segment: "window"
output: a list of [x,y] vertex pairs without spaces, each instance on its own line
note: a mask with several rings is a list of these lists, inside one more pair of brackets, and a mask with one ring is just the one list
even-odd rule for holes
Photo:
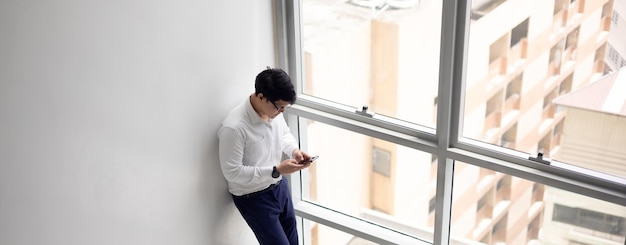
[[375,173],[383,175],[387,177],[391,177],[391,152],[387,151],[387,150],[375,147],[374,147],[372,151],[373,157],[372,161],[373,165],[373,170]]
[[422,2],[402,0],[388,1],[331,1],[327,0],[317,1],[305,0],[300,2],[301,9],[302,79],[306,81],[302,85],[302,93],[324,100],[334,102],[351,107],[352,112],[366,105],[369,112],[433,128],[436,121],[429,116],[433,116],[436,107],[431,104],[437,96],[438,85],[441,3],[426,1]]
[[603,5],[602,10],[601,21],[601,25],[600,29],[603,31],[609,31],[611,26],[611,18],[613,10],[613,0],[609,0]]
[[538,145],[537,152],[540,152],[544,154],[544,156],[548,157],[552,155],[551,152],[551,141],[552,139],[550,134],[547,134],[540,140]]
[[489,79],[493,78],[500,75],[506,74],[508,68],[507,59],[508,51],[510,47],[507,45],[509,38],[509,34],[507,33],[496,41],[491,44],[489,48]]
[[[595,120],[596,114],[606,116],[606,123],[626,119],[626,113],[610,113],[605,109],[609,107],[611,93],[606,85],[590,85],[601,80],[608,70],[604,62],[606,52],[607,40],[603,35],[603,29],[595,25],[601,13],[603,18],[610,17],[613,1],[609,0],[595,6],[596,16],[576,15],[576,21],[568,22],[567,28],[555,30],[549,21],[533,21],[542,19],[549,20],[552,16],[548,11],[522,10],[512,1],[507,1],[491,12],[488,16],[469,24],[466,67],[467,73],[464,90],[463,117],[463,137],[506,148],[529,155],[535,154],[542,149],[553,159],[590,169],[592,164],[587,160],[577,158],[570,154],[565,154],[562,150],[573,150],[573,142],[583,138],[577,133],[573,133],[577,139],[562,137],[557,139],[566,141],[558,144],[566,147],[551,147],[556,145],[550,134],[563,117],[566,122],[578,115],[578,111],[582,109],[589,120]],[[585,134],[595,146],[586,146],[594,149],[611,148],[613,144],[608,138],[617,135],[621,138],[626,138],[626,130],[620,126],[606,128],[608,132],[594,136]],[[557,0],[544,2],[532,8],[554,8],[553,14],[568,13],[573,4],[580,4],[579,1]],[[527,41],[527,53],[524,60],[515,64],[503,61],[514,55],[513,46],[524,34]],[[503,137],[511,125],[517,123],[516,143],[509,143]],[[615,167],[603,168],[602,172],[618,176],[626,176],[618,165],[610,164]],[[577,97],[569,99],[570,104],[558,108],[554,102],[568,97]],[[582,90],[587,90],[587,98],[597,98],[587,104],[581,96]],[[582,49],[582,44],[594,44]],[[595,26],[596,30],[583,29]],[[593,90],[601,94],[591,95]],[[505,90],[502,96],[502,86]]]
[[430,199],[429,204],[429,213],[433,213],[435,209],[435,197],[434,197]]
[[[522,0],[495,1],[319,0],[296,1],[276,1],[277,28],[278,46],[279,65],[288,69],[299,91],[298,100],[286,113],[291,128],[298,135],[302,149],[322,156],[314,166],[291,176],[296,211],[299,216],[305,244],[319,244],[331,240],[348,245],[352,236],[379,244],[454,244],[462,241],[498,244],[554,243],[554,239],[567,239],[572,245],[580,241],[557,232],[551,218],[553,206],[580,203],[595,211],[593,205],[626,213],[626,175],[620,172],[625,135],[623,115],[584,111],[576,102],[597,98],[588,94],[610,86],[598,79],[606,77],[594,72],[594,51],[607,40],[598,37],[602,31],[587,29],[598,24],[598,15],[566,15],[574,4],[580,9],[584,1],[537,1],[530,7]],[[552,12],[559,3],[564,3],[561,13],[563,26],[556,28]],[[338,231],[324,233],[311,229],[314,224],[326,226]],[[586,5],[585,11],[600,13],[602,4]],[[593,233],[602,238],[624,243],[624,236],[607,237]],[[536,155],[541,146],[551,151],[545,158]],[[593,147],[585,152],[576,147],[579,141]],[[343,233],[348,239],[333,240],[334,233]],[[596,43],[595,48],[588,48],[586,43]],[[566,47],[577,53],[566,53]],[[598,159],[609,160],[599,165]],[[583,125],[594,124],[590,130]]]
[[529,18],[525,19],[525,20],[515,27],[513,29],[511,33],[511,42],[510,47],[512,48],[519,44],[523,40],[527,38],[528,32]]
[[560,12],[566,9],[568,5],[568,1],[566,0],[555,0],[554,3],[554,10],[553,14],[559,13]]
[[568,76],[560,83],[559,88],[559,95],[563,95],[568,93],[571,92],[573,78],[573,74],[571,74]]
[[548,76],[558,76],[561,72],[561,64],[564,46],[565,46],[565,41],[566,40],[562,39],[550,49],[550,55],[548,69]]
[[520,108],[520,100],[522,89],[523,73],[514,78],[506,87],[505,109],[505,113],[508,113],[513,111],[517,112]]
[[596,50],[594,58],[594,72],[603,74],[605,69],[605,62],[604,60],[606,48],[606,44],[604,44]]
[[518,127],[517,124],[515,124],[507,130],[502,136],[500,145],[505,147],[509,147],[510,148],[515,147],[515,145],[517,141],[517,131]]
[[[306,147],[307,151],[321,156],[318,160],[304,172],[308,174],[308,181],[303,186],[302,198],[315,204],[327,207],[352,217],[394,227],[412,227],[407,233],[415,236],[426,233],[433,234],[433,224],[430,215],[431,199],[435,194],[437,165],[429,163],[432,159],[431,154],[353,132],[316,121],[301,119],[301,125],[305,125],[306,140],[302,142]],[[432,240],[432,235],[425,239]],[[330,239],[319,237],[323,240]]]
[[[626,218],[622,217],[626,209],[625,207],[597,200],[551,186],[542,185],[526,179],[515,177],[497,172],[479,179],[473,178],[474,174],[468,174],[468,172],[476,173],[481,171],[480,167],[470,165],[463,163],[457,163],[462,171],[455,173],[454,193],[461,192],[453,198],[452,213],[452,234],[464,238],[489,244],[531,244],[536,241],[552,244],[563,244],[563,239],[573,242],[582,242],[589,234],[608,243],[615,242],[623,243],[626,229]],[[572,231],[563,228],[559,223],[565,223],[578,227]],[[476,181],[480,184],[470,184]],[[539,230],[543,231],[540,236]]]
[[577,58],[578,37],[579,35],[579,28],[576,28],[576,29],[569,33],[566,38],[565,51],[565,59],[575,61]]
[[552,220],[595,231],[605,233],[610,236],[622,236],[626,235],[626,218],[604,213],[599,210],[597,211],[580,208],[569,207],[564,205],[555,204]]

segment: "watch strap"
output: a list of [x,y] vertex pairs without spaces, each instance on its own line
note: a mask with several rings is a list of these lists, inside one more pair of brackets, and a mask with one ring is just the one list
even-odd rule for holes
[[280,174],[277,169],[276,166],[273,166],[272,172],[271,175],[273,178],[277,178],[280,177]]

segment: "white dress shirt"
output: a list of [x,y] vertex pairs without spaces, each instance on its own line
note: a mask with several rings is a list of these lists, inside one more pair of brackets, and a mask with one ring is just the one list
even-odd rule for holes
[[283,152],[291,157],[294,150],[298,149],[298,145],[284,119],[282,113],[267,123],[254,110],[248,97],[244,102],[234,108],[222,123],[222,127],[218,130],[219,144],[219,158],[222,171],[228,183],[229,193],[239,196],[262,190],[282,179],[282,176],[276,179],[271,177],[272,168],[281,162]]

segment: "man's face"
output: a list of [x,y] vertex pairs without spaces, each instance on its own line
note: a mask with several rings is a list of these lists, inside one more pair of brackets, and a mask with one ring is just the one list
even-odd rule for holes
[[261,98],[261,101],[265,101],[263,108],[263,112],[271,118],[275,118],[286,110],[284,109],[290,106],[289,102],[282,100],[272,101],[268,98],[260,94]]
[[287,102],[282,100],[272,101],[266,98],[267,104],[269,104],[267,112],[269,112],[266,114],[272,118],[274,118],[277,116],[281,113],[285,111],[286,108],[290,106],[291,105]]

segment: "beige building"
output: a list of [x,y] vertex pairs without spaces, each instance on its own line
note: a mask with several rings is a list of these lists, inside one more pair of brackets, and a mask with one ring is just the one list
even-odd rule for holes
[[[559,96],[584,86],[602,76],[610,23],[613,1],[567,0],[474,1],[470,27],[463,132],[465,137],[526,152],[543,151],[547,156],[558,155],[566,113],[557,111],[551,101]],[[436,118],[440,19],[441,5],[438,1],[422,1],[414,6],[399,8],[374,6],[370,9],[354,4],[332,1],[311,0],[303,2],[304,65],[306,82],[305,93],[353,106],[368,105],[374,112],[434,128]],[[343,212],[379,222],[415,235],[427,237],[432,233],[436,174],[436,159],[429,154],[311,122],[307,127],[309,135],[333,135],[332,139],[307,142],[309,149],[323,156],[310,170],[310,199],[333,206]],[[543,185],[458,162],[455,168],[452,226],[453,244],[526,244],[539,239],[544,207]],[[313,225],[313,244],[357,244],[351,236]],[[338,186],[332,179],[343,179],[356,185]],[[342,162],[341,166],[324,164],[325,159]],[[347,145],[353,159],[344,159]],[[322,14],[330,21],[315,19]],[[353,162],[370,164],[349,164]]]
[[[626,178],[626,136],[626,87],[626,68],[622,68],[607,75],[600,80],[571,93],[565,95],[554,100],[554,104],[567,113],[565,120],[561,142],[561,150],[558,155],[559,159],[565,162],[576,163],[581,167]],[[589,159],[590,155],[597,156]]]
[[[561,141],[561,150],[558,155],[559,159],[566,162],[577,163],[581,167],[626,178],[626,100],[626,68],[622,68],[583,88],[558,98],[553,102],[561,109],[567,111]],[[626,233],[626,207],[597,201],[590,201],[583,196],[547,187],[545,195],[546,206],[541,237],[548,244],[596,244],[600,245],[623,244]]]

